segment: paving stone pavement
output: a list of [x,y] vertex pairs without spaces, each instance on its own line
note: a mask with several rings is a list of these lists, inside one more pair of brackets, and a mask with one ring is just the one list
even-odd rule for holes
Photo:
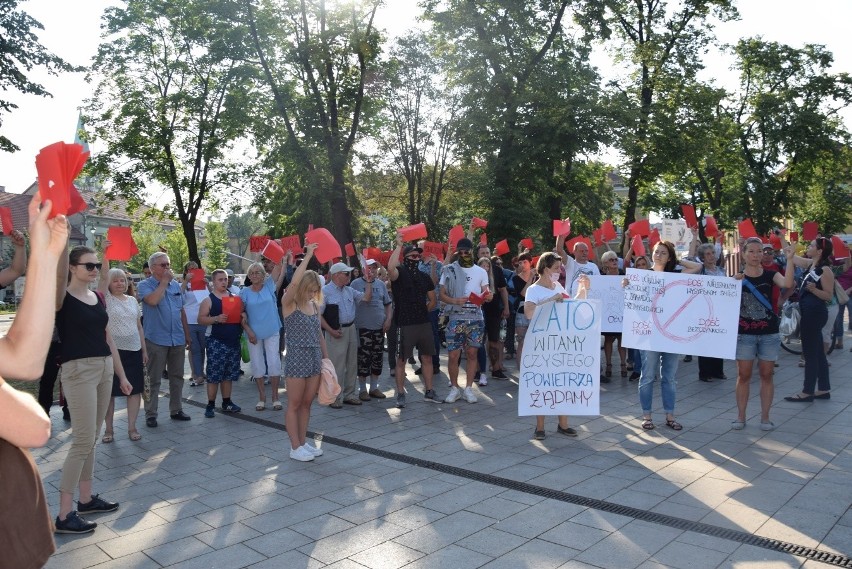
[[[575,440],[557,434],[555,417],[546,419],[547,440],[532,441],[533,419],[517,417],[517,361],[507,361],[510,381],[493,380],[479,390],[479,403],[427,404],[419,379],[408,365],[408,406],[400,411],[392,402],[392,380],[385,374],[381,384],[389,398],[337,410],[314,405],[310,426],[325,454],[309,464],[289,460],[283,411],[254,411],[257,389],[247,380],[235,385],[233,399],[244,408],[241,415],[203,418],[204,388],[184,386],[189,422],[174,422],[162,413],[156,430],[139,421],[140,443],[128,441],[124,403],[117,402],[115,443],[97,446],[95,491],[122,503],[118,512],[92,517],[100,526],[88,536],[57,536],[58,549],[48,568],[337,568],[614,568],[816,567],[830,565],[742,539],[749,534],[802,547],[793,552],[825,554],[820,559],[852,568],[852,550],[852,412],[852,354],[846,349],[831,354],[832,400],[797,405],[782,399],[800,389],[803,374],[796,357],[783,351],[775,376],[774,432],[760,431],[757,385],[753,381],[747,428],[739,432],[729,429],[735,415],[733,362],[726,362],[727,381],[698,382],[696,361],[678,364],[677,418],[685,427],[679,433],[664,427],[658,391],[654,399],[656,430],[642,431],[636,384],[617,376],[602,389],[600,417],[571,417],[580,434]],[[57,512],[60,469],[70,442],[70,427],[53,408],[53,436],[45,448],[34,450],[53,513]],[[448,393],[446,374],[436,378],[439,396]]]

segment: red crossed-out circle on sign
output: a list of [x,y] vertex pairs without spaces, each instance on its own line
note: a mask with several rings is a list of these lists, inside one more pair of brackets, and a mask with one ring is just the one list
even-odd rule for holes
[[[681,343],[686,343],[694,341],[705,334],[700,331],[688,336],[681,336],[670,331],[670,329],[689,305],[698,298],[701,297],[707,305],[708,313],[706,318],[715,318],[714,306],[705,295],[690,295],[688,299],[680,306],[662,323],[659,319],[659,313],[652,311],[652,316],[656,327],[665,337],[673,341]],[[652,300],[652,308],[655,308],[660,297],[677,287],[684,286],[694,286],[694,283],[686,280],[678,280],[670,283],[664,287],[656,294]]]

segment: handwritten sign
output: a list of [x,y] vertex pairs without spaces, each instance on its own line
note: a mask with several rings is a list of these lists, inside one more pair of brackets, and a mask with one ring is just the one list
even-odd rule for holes
[[662,231],[661,238],[665,241],[669,241],[674,244],[675,248],[678,252],[688,251],[693,237],[692,232],[688,230],[686,220],[682,219],[662,219]]
[[601,315],[600,319],[602,332],[622,333],[622,328],[625,296],[622,284],[624,276],[618,275],[590,275],[590,288],[587,294],[588,299],[599,300],[601,308]]
[[627,269],[628,286],[624,290],[624,314],[622,342],[625,347],[645,350],[731,359],[735,359],[741,290],[741,282],[729,277],[716,277]]
[[518,416],[541,415],[600,415],[600,306],[597,300],[570,300],[562,302],[549,302],[538,305],[530,323],[525,340],[519,380],[518,407]]

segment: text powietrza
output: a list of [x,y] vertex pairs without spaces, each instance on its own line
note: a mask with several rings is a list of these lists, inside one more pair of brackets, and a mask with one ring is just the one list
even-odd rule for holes
[[600,411],[600,335],[601,331],[600,304],[597,300],[567,300],[562,302],[548,302],[537,306],[527,331],[520,368],[518,406],[519,416],[540,415],[598,415]]

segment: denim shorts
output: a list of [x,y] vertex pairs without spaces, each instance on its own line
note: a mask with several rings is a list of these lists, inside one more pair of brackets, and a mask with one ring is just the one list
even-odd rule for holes
[[778,358],[780,349],[780,335],[777,333],[773,334],[739,334],[737,339],[736,356],[736,360],[752,361],[756,358],[760,360],[776,362]]

